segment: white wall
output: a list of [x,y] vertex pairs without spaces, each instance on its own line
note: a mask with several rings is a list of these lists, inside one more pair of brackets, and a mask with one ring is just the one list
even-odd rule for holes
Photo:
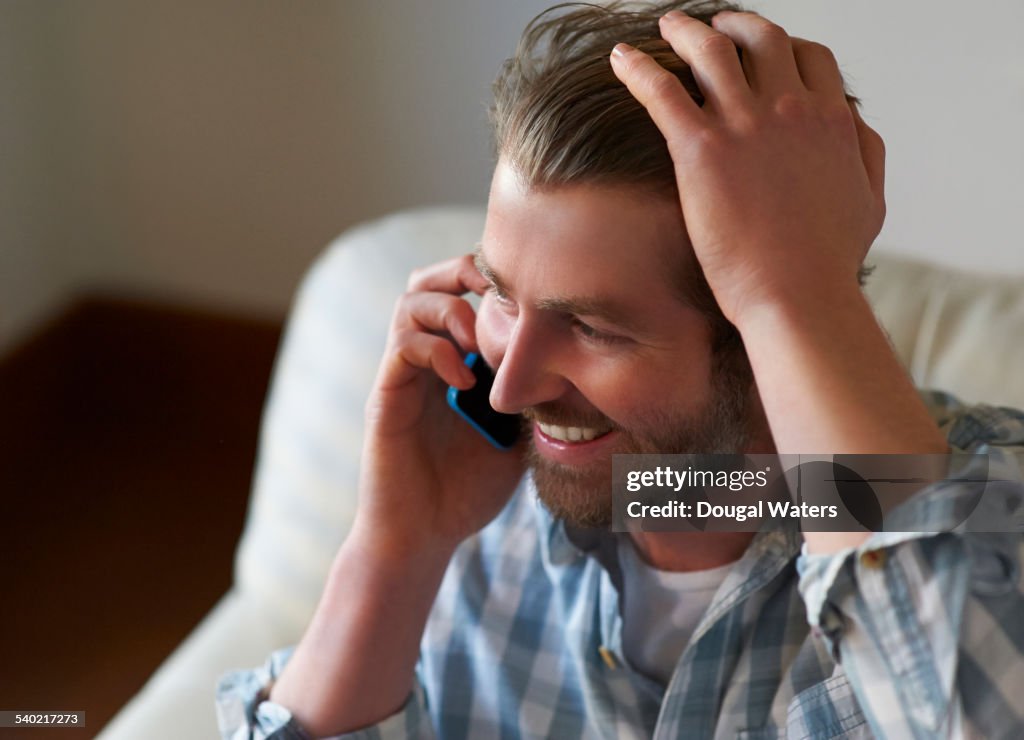
[[59,42],[54,36],[52,20],[29,2],[0,3],[0,347],[58,307],[68,290],[68,277],[59,265],[63,227],[59,220],[68,210],[69,192],[60,174],[64,168],[62,143],[67,139],[68,130],[62,117],[66,92],[55,50]]
[[[0,349],[68,294],[86,288],[108,288],[265,313],[282,314],[306,264],[335,233],[358,221],[413,204],[484,201],[490,165],[484,110],[490,81],[527,20],[550,2],[485,0],[346,0],[298,3],[190,0],[1,0],[0,9]],[[1014,38],[1024,23],[1024,5],[1014,0],[991,0],[966,6],[949,2],[854,3],[847,0],[762,0],[755,6],[796,34],[829,42],[889,148],[889,218],[878,247],[977,268],[1024,271],[1024,250],[1017,248],[1016,217],[1024,205],[1024,149],[1017,132],[1024,129],[1024,50]]]

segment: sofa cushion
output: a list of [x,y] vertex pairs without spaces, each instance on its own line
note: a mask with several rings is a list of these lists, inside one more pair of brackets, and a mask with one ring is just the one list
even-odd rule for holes
[[886,256],[876,258],[878,268],[868,283],[866,292],[881,322],[886,328],[898,353],[919,387],[942,389],[953,393],[966,402],[980,402],[1024,408],[1024,276],[1003,276],[969,273],[908,259]]

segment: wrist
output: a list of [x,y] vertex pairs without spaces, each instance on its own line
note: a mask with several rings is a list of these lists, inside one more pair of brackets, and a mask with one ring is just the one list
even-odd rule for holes
[[751,293],[745,300],[739,301],[730,319],[746,341],[748,334],[763,331],[768,325],[777,328],[782,325],[809,330],[831,331],[843,317],[856,314],[873,318],[874,314],[857,280],[818,280],[809,278],[800,282],[766,286],[761,290]]
[[411,536],[408,532],[400,533],[384,527],[366,522],[357,517],[352,529],[335,557],[332,567],[332,573],[337,570],[345,571],[354,558],[384,575],[391,574],[403,579],[408,579],[411,573],[425,574],[431,571],[444,571],[459,543],[445,541],[425,531],[421,535]]
[[300,644],[270,692],[271,700],[288,708],[299,724],[315,737],[336,735],[373,725],[400,710],[413,686],[420,639],[449,560],[439,551],[411,559],[383,538],[354,527],[333,561],[321,599]]
[[945,452],[946,442],[924,404],[858,285],[820,289],[815,287],[781,300],[765,303],[743,315],[738,325],[777,450],[790,453],[875,454]]

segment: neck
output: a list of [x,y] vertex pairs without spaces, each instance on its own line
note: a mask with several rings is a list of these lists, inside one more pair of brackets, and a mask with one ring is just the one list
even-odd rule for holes
[[[644,562],[659,570],[678,572],[687,572],[713,569],[738,561],[755,536],[756,532],[728,532],[718,533],[696,532],[648,532],[639,531],[629,533],[637,550]],[[743,451],[747,454],[774,454],[776,449],[756,388],[752,388],[752,404],[751,435]]]
[[756,533],[751,532],[714,533],[694,532],[632,532],[630,535],[637,550],[643,560],[658,570],[678,572],[687,572],[713,569],[739,560]]

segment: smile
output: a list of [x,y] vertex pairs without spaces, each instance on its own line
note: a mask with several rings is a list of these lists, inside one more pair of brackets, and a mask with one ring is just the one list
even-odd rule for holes
[[537,422],[540,431],[549,437],[562,442],[582,442],[591,441],[606,434],[610,431],[610,427],[603,428],[587,427],[570,427],[548,424]]

